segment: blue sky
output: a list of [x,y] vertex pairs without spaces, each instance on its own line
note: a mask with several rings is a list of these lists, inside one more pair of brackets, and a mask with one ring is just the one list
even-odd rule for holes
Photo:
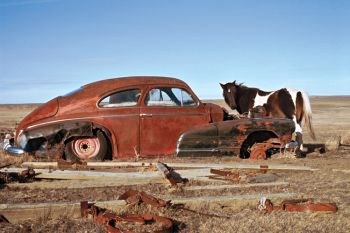
[[162,0],[123,0],[0,0],[0,103],[20,103],[43,102],[90,82],[113,77],[140,75],[153,75],[177,77],[187,82],[202,99],[222,98],[219,82],[224,83],[235,80],[265,90],[272,90],[284,87],[292,87],[305,90],[312,95],[350,95],[350,1],[314,1],[310,0],[294,1],[244,0],[240,1],[228,0],[197,1],[183,0],[172,1]]

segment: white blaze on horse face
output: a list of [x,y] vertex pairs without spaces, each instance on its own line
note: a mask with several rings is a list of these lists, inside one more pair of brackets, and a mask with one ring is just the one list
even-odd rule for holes
[[265,96],[261,96],[257,93],[255,98],[254,99],[254,104],[253,108],[258,106],[262,106],[267,103],[267,101],[270,95],[274,93],[275,92],[271,92],[270,94]]

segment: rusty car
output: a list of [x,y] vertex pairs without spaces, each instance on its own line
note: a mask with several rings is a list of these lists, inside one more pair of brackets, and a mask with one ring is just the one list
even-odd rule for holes
[[11,146],[7,145],[8,150],[17,153],[25,152],[34,153],[38,151],[48,151],[57,145],[61,146],[62,158],[71,161],[104,160],[139,156],[143,157],[158,156],[186,156],[227,155],[236,154],[242,157],[265,158],[272,150],[282,148],[291,140],[294,129],[294,123],[288,119],[256,117],[252,118],[232,119],[225,109],[215,104],[202,102],[185,82],[176,78],[162,77],[139,76],[135,77],[114,78],[87,84],[72,92],[55,98],[40,106],[24,118],[18,125]]

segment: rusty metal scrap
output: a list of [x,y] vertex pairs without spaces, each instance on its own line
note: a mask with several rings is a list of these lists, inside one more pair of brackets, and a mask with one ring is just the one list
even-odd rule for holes
[[129,190],[123,194],[119,196],[118,200],[125,200],[128,204],[132,205],[136,205],[141,203],[143,202],[157,208],[160,207],[165,207],[171,203],[169,202],[167,202],[161,199],[155,197],[144,192],[142,192],[134,190]]
[[0,224],[6,223],[10,223],[6,217],[0,214]]
[[176,210],[183,210],[202,215],[208,217],[229,218],[230,217],[211,214],[209,214],[189,209],[184,206],[184,204],[172,204],[171,201],[166,201],[155,197],[144,192],[142,192],[134,190],[129,190],[120,196],[119,196],[118,200],[125,200],[128,204],[133,205],[139,204],[143,202],[150,205],[155,208],[164,207],[170,208]]
[[[231,181],[237,183],[238,183],[242,181],[246,181],[253,177],[255,177],[257,176],[257,172],[252,171],[246,172],[220,170],[214,169],[210,169],[210,173],[214,174],[216,176],[210,176],[208,177],[212,179],[225,180]],[[266,173],[266,169],[261,169],[260,172],[262,173]]]
[[86,202],[88,201],[82,201],[81,204],[81,216],[87,218],[90,214],[92,217],[94,222],[104,225],[107,232],[112,233],[137,233],[134,231],[126,230],[122,230],[120,225],[125,222],[143,224],[143,225],[150,224],[154,224],[161,225],[163,229],[154,231],[156,233],[168,233],[173,232],[173,221],[169,218],[161,216],[148,214],[128,214],[118,215],[107,210],[103,208],[100,208],[91,203]]
[[[210,176],[210,178],[215,179],[220,179],[229,180],[237,183],[240,182],[241,177],[240,176],[240,172],[227,171],[214,169],[210,169],[210,173],[211,173],[217,176]],[[217,177],[218,176],[220,177]]]
[[87,162],[78,160],[76,161],[67,161],[62,159],[58,159],[57,164],[58,169],[63,170],[69,169],[80,170],[88,170],[89,168],[87,166]]
[[31,168],[27,169],[22,171],[23,172],[16,173],[12,173],[0,172],[0,184],[3,184],[12,182],[16,182],[25,183],[30,181],[34,178],[36,174],[34,170]]
[[264,197],[259,201],[258,208],[258,210],[266,212],[276,211],[277,210],[291,212],[337,212],[338,208],[336,204],[337,203],[316,203],[311,199],[290,199],[282,201],[281,205],[279,206],[274,206],[271,200]]
[[174,169],[168,166],[164,163],[158,162],[157,165],[158,170],[162,172],[163,176],[170,182],[171,186],[177,186],[178,183],[184,183],[188,182],[188,179],[184,178],[181,177],[180,174],[176,173]]
[[0,169],[8,167],[14,164],[12,163],[7,163],[9,164],[1,165],[0,164]]
[[267,158],[267,156],[266,151],[270,149],[280,149],[280,140],[277,138],[271,138],[265,142],[259,143],[255,143],[250,149],[250,159],[257,160],[266,160]]

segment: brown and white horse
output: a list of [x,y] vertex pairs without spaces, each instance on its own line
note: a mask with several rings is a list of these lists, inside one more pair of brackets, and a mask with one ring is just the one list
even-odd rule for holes
[[258,106],[263,106],[266,112],[266,115],[270,117],[275,117],[288,118],[293,120],[295,124],[296,141],[298,142],[300,151],[303,149],[302,140],[302,132],[301,123],[304,122],[309,132],[312,139],[316,139],[312,124],[312,114],[311,107],[308,95],[303,91],[284,88],[271,92],[266,92],[256,88],[250,88],[238,83],[235,81],[231,83],[220,84],[223,90],[223,94],[225,101],[231,109],[236,109],[241,114],[249,114],[250,110]]

